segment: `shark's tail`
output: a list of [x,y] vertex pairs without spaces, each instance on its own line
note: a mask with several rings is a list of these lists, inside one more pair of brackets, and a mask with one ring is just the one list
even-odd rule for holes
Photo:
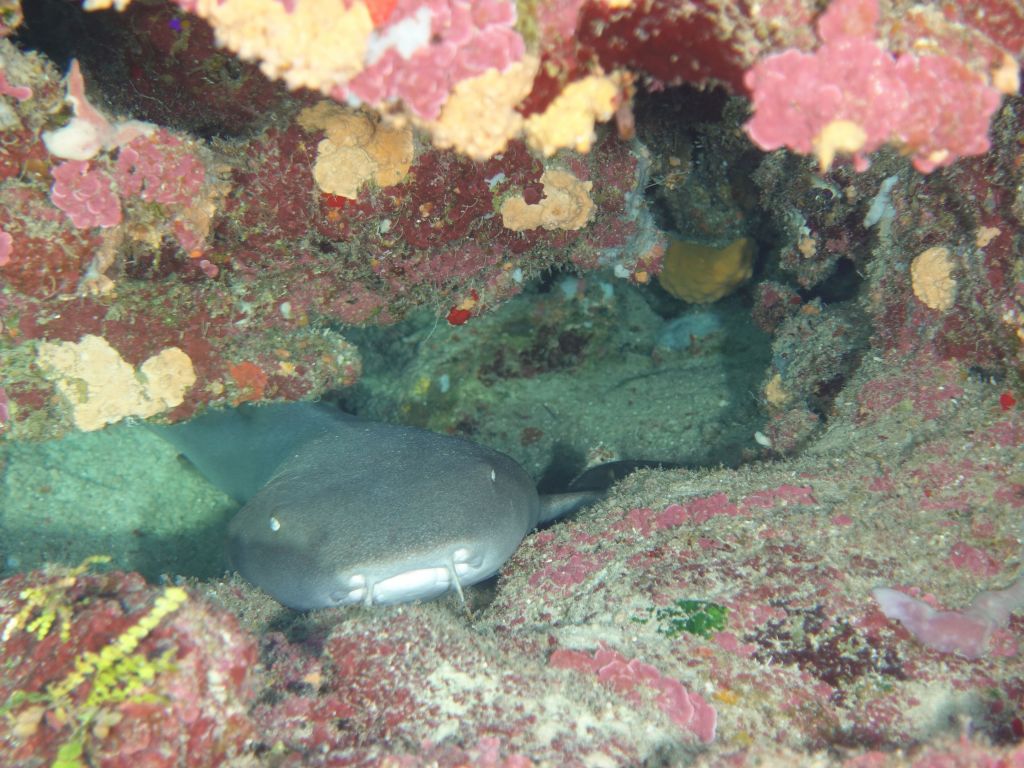
[[599,501],[607,495],[607,491],[594,491],[587,490],[563,493],[542,495],[540,499],[541,506],[539,524],[542,525],[559,519],[576,511]]

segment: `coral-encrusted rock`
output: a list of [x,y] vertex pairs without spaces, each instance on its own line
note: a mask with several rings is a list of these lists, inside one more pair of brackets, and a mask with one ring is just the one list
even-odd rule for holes
[[10,726],[0,731],[0,765],[30,767],[56,765],[55,758],[80,753],[80,763],[107,768],[234,765],[255,732],[246,710],[252,696],[251,673],[256,657],[255,643],[239,627],[235,619],[176,587],[160,589],[147,585],[138,574],[115,572],[87,576],[80,569],[27,572],[0,583],[0,699]]
[[[300,100],[275,114],[274,127],[228,141],[208,142],[159,126],[141,136],[92,146],[89,159],[62,163],[47,154],[39,134],[63,130],[52,115],[61,108],[56,67],[39,65],[35,77],[23,74],[31,59],[10,46],[0,50],[0,68],[38,96],[14,104],[17,143],[37,147],[9,157],[0,152],[0,207],[7,211],[0,279],[8,288],[0,302],[0,326],[17,331],[0,335],[0,359],[8,402],[5,436],[21,439],[57,436],[77,426],[67,399],[45,380],[35,362],[39,343],[79,343],[87,334],[101,337],[134,367],[169,347],[179,348],[190,358],[196,378],[178,405],[159,418],[177,422],[204,408],[267,400],[309,398],[354,384],[362,371],[358,353],[336,329],[336,323],[388,323],[421,306],[458,310],[452,317],[464,323],[521,291],[524,283],[554,267],[613,268],[620,277],[645,282],[657,267],[663,244],[642,198],[647,162],[643,148],[606,136],[587,158],[567,154],[543,163],[517,140],[486,162],[475,163],[451,152],[412,146],[406,133],[400,148],[401,170],[376,176],[353,200],[318,189],[314,178],[321,128],[294,122]],[[595,193],[580,195],[571,217],[508,227],[496,213],[508,199],[521,199],[530,207],[554,196],[540,181],[560,175]],[[119,124],[84,99],[105,90],[100,68],[75,67],[67,85],[68,99],[110,134]]]
[[[592,673],[558,667],[549,662],[550,645],[546,635],[513,637],[468,629],[463,612],[443,606],[431,605],[369,611],[350,610],[301,642],[292,642],[278,632],[264,638],[263,657],[271,685],[252,712],[261,729],[261,745],[281,744],[288,766],[381,765],[425,765],[437,758],[440,743],[454,756],[487,748],[492,763],[481,757],[468,765],[581,765],[579,755],[603,755],[610,765],[636,765],[656,749],[682,763],[700,749],[696,735],[680,725],[679,684],[665,680],[639,682],[645,669],[632,668],[639,690],[623,693],[615,683]],[[704,711],[694,721],[708,719]]]

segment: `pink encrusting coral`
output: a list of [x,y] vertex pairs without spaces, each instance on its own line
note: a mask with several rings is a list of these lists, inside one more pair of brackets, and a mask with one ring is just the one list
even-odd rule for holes
[[[581,552],[571,545],[562,545],[554,544],[550,553],[550,563],[530,576],[530,584],[545,589],[557,589],[567,593],[599,571],[612,557],[612,552]],[[542,538],[554,538],[547,532],[536,534]]]
[[[112,174],[104,169],[105,160],[70,160],[54,167],[50,200],[65,212],[76,228],[113,227],[122,222],[122,200],[126,205],[134,198],[179,209],[188,208],[196,203],[205,182],[206,169],[203,163],[181,140],[164,129],[148,135],[138,136],[120,148]],[[176,238],[187,248],[200,245],[203,238],[177,220]]]
[[1003,95],[982,75],[971,70],[959,59],[942,54],[916,56],[908,53],[894,56],[874,38],[878,14],[877,0],[835,0],[817,23],[821,45],[813,54],[791,49],[764,58],[747,71],[744,81],[752,94],[754,114],[746,130],[756,144],[767,151],[787,147],[804,154],[816,153],[826,168],[837,151],[852,154],[857,170],[867,168],[867,154],[890,142],[912,156],[915,168],[925,173],[950,164],[960,157],[984,153],[989,149],[988,127]]
[[[113,122],[87,100],[83,76],[77,60],[73,60],[67,78],[67,99],[76,114],[68,124],[57,130],[42,133],[42,141],[53,156],[69,159],[52,169],[53,181],[50,200],[68,215],[75,227],[82,229],[94,227],[115,227],[122,222],[122,203],[128,204],[132,198],[184,209],[196,203],[206,179],[206,166],[183,140],[164,129],[136,121]],[[186,247],[199,246],[206,235],[196,235],[193,227],[176,237]],[[112,164],[108,153],[117,150],[116,164]],[[183,224],[178,220],[174,223],[182,230]]]
[[95,227],[115,227],[122,221],[122,211],[112,178],[106,171],[92,166],[89,161],[71,160],[59,165],[53,169],[54,182],[51,188],[50,199],[59,208],[66,213],[76,227],[81,229]]
[[699,525],[714,517],[721,516],[735,517],[742,513],[741,508],[735,504],[723,493],[715,493],[707,496],[690,499],[682,503],[670,503],[660,513],[647,508],[633,509],[626,513],[623,518],[610,526],[610,531],[635,531],[643,536],[648,536],[652,530],[666,530],[678,527],[688,523],[692,525]]
[[188,206],[194,202],[205,181],[205,166],[185,145],[183,141],[164,130],[160,130],[149,136],[140,136],[119,149],[117,160],[115,176],[120,192],[126,196],[137,196],[146,201],[170,205]]
[[954,568],[966,569],[979,576],[990,577],[999,573],[1002,569],[1002,563],[991,555],[983,550],[961,541],[957,541],[951,548],[946,562]]
[[0,95],[9,96],[19,101],[24,101],[32,97],[33,92],[31,88],[27,86],[21,86],[13,84],[9,81],[4,70],[0,68]]
[[340,100],[355,99],[375,106],[400,98],[415,115],[426,119],[435,119],[455,84],[493,68],[500,70],[521,59],[525,50],[523,39],[515,29],[516,5],[506,0],[484,0],[480,3],[461,0],[399,0],[389,17],[387,26],[376,32],[371,63],[344,87],[336,89],[333,95]]
[[10,263],[13,250],[13,238],[11,234],[0,228],[0,266],[4,266]]
[[639,702],[645,689],[656,693],[656,702],[659,709],[667,715],[673,724],[691,733],[706,744],[714,740],[718,714],[700,695],[687,690],[678,680],[662,675],[656,668],[637,659],[628,660],[616,651],[602,645],[591,656],[579,651],[559,649],[550,655],[549,664],[556,668],[595,672],[600,681],[632,701]]

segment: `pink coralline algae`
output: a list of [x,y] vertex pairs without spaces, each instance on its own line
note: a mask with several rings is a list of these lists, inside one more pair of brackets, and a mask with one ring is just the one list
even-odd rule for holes
[[905,402],[909,402],[918,416],[926,420],[938,419],[945,413],[951,402],[964,395],[964,390],[957,380],[956,366],[946,361],[938,360],[927,351],[905,362],[902,371],[893,366],[898,372],[891,375],[880,376],[865,383],[857,394],[860,418],[866,421],[874,420]]
[[24,101],[32,97],[33,93],[30,87],[24,86],[18,86],[11,83],[7,79],[5,71],[0,68],[0,95],[9,96],[19,101]]
[[506,756],[502,754],[500,739],[493,737],[481,737],[476,744],[467,749],[448,743],[435,744],[431,742],[425,742],[420,745],[421,753],[413,755],[394,755],[387,757],[386,768],[419,768],[424,765],[474,766],[478,768],[530,768],[535,764],[529,758],[519,753]]
[[[552,584],[564,592],[571,591],[571,588],[587,580],[611,560],[612,552],[579,552],[574,546],[565,544],[555,544],[550,554],[552,562],[530,576],[530,583],[533,587],[542,584],[549,590]],[[539,536],[544,537],[542,532]]]
[[782,506],[793,505],[814,505],[818,503],[813,494],[813,489],[809,486],[798,486],[785,484],[777,487],[753,492],[744,499],[743,506],[744,510],[771,508],[778,505]]
[[628,511],[622,518],[609,527],[609,532],[634,531],[646,538],[654,529],[659,531],[675,528],[686,524],[699,525],[714,517],[723,516],[735,517],[741,515],[742,510],[723,493],[717,493],[704,497],[700,497],[688,500],[681,504],[677,503],[668,504],[660,513],[648,508],[638,508]]
[[116,180],[122,195],[137,196],[148,202],[186,206],[192,204],[205,182],[205,168],[201,161],[185,147],[184,142],[165,131],[161,130],[149,136],[138,137],[119,150],[116,167]]
[[0,266],[4,266],[10,263],[13,250],[13,236],[0,228]]
[[950,566],[960,569],[965,569],[979,576],[990,577],[997,575],[1002,571],[1003,564],[988,553],[978,548],[959,541],[951,547],[947,561]]
[[[333,95],[340,100],[354,97],[371,105],[401,98],[414,114],[425,119],[436,118],[454,85],[462,80],[479,75],[491,68],[502,70],[523,56],[525,48],[522,38],[514,29],[516,17],[515,4],[501,0],[485,0],[478,2],[463,0],[399,0],[389,18],[389,25],[378,36],[379,49],[374,53],[378,58],[348,83],[347,87],[338,89]],[[387,32],[400,24],[407,29],[427,25],[429,29],[423,29],[426,44],[413,51],[403,50],[397,42],[390,42]]]
[[[206,172],[203,162],[188,149],[183,141],[163,129],[146,136],[138,136],[120,148],[112,175],[99,165],[100,161],[72,160],[62,163],[53,170],[54,183],[50,195],[51,201],[68,215],[76,228],[115,227],[122,222],[121,202],[135,198],[168,206],[187,207],[194,204],[205,183]],[[177,239],[184,244],[197,245],[202,240],[184,231]]]
[[868,166],[867,154],[890,142],[912,156],[914,166],[924,174],[950,164],[960,157],[985,153],[989,147],[988,129],[990,119],[1002,100],[1000,92],[958,59],[944,54],[920,56],[905,53],[895,57],[873,38],[879,11],[876,0],[836,0],[818,21],[818,33],[822,44],[813,54],[789,49],[761,60],[745,74],[744,82],[752,93],[754,116],[747,126],[748,134],[761,149],[772,150],[785,146],[803,154],[815,153],[826,168],[836,151],[851,153],[858,171]]
[[640,702],[643,688],[656,693],[656,702],[659,709],[667,715],[673,724],[694,734],[703,744],[714,741],[717,722],[717,712],[700,695],[689,691],[678,680],[664,676],[654,667],[636,659],[628,660],[618,652],[601,645],[592,657],[579,651],[558,649],[550,656],[549,663],[554,668],[594,672],[602,683],[612,688],[631,701]]
[[88,161],[73,160],[62,163],[53,169],[54,183],[51,188],[50,200],[68,215],[75,227],[82,229],[94,227],[113,227],[119,225],[122,219],[120,203],[111,176],[101,169],[92,167]]

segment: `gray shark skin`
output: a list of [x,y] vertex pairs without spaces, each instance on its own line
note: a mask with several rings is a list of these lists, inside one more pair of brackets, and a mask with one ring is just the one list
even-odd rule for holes
[[392,604],[431,599],[494,576],[537,523],[565,514],[601,496],[592,492],[558,495],[542,502],[529,475],[509,456],[469,441],[409,427],[359,420],[328,407],[304,402],[210,412],[190,422],[154,430],[177,446],[209,480],[245,503],[228,526],[228,559],[241,575],[285,605],[300,611],[347,604]]

